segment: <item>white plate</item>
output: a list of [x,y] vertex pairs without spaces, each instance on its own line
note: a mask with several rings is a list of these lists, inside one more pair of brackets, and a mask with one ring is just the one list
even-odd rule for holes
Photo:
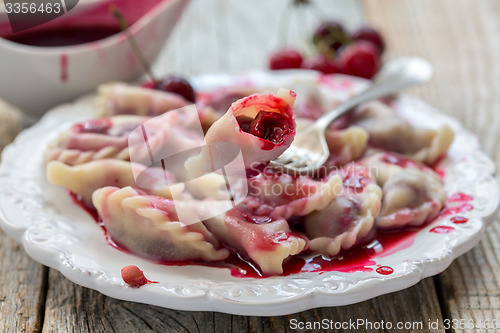
[[[483,235],[487,217],[493,214],[498,204],[499,192],[498,185],[493,176],[494,163],[480,152],[477,138],[465,129],[455,120],[438,113],[420,101],[407,97],[399,98],[397,104],[398,111],[420,125],[448,123],[457,134],[447,157],[439,166],[445,173],[445,185],[448,193],[464,192],[473,196],[473,210],[460,214],[470,219],[466,224],[452,224],[448,216],[436,221],[419,231],[412,245],[388,255],[377,259],[372,271],[308,273],[259,279],[232,277],[228,269],[193,266],[161,266],[119,251],[108,245],[101,229],[87,214],[74,204],[62,188],[48,184],[44,176],[43,153],[48,142],[73,123],[92,117],[95,97],[90,96],[52,110],[35,126],[23,132],[4,152],[0,169],[0,214],[2,227],[23,246],[29,255],[41,263],[58,270],[73,282],[118,299],[140,302],[181,310],[204,310],[246,315],[280,315],[293,313],[315,307],[347,305],[412,286],[425,277],[440,273],[458,256],[474,247]],[[280,74],[254,73],[237,78],[225,75],[208,75],[194,80],[199,89],[227,85],[236,82],[252,82],[258,86],[296,86],[319,79],[316,73],[285,72]],[[342,99],[365,84],[362,80],[352,80],[339,76],[331,81],[325,81],[331,97]],[[137,265],[144,271],[148,279],[160,282],[137,288],[128,287],[121,279],[120,269],[129,264]],[[456,229],[449,233],[439,234],[428,232],[437,225],[451,225]],[[375,269],[378,265],[391,266],[395,271],[390,275],[379,275]]]

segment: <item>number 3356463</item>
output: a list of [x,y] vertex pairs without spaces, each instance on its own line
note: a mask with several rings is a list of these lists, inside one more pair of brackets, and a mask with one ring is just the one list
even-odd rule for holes
[[6,12],[9,14],[13,13],[16,14],[26,14],[31,13],[29,14],[44,13],[49,14],[53,13],[57,14],[61,12],[62,8],[61,3],[38,3],[30,2],[32,3],[22,2],[18,2],[14,3],[5,3]]

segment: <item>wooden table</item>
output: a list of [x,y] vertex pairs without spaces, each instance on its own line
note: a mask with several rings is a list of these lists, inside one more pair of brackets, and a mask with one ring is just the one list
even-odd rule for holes
[[[291,331],[290,320],[319,321],[326,318],[338,321],[347,321],[362,318],[375,322],[422,322],[426,328],[429,321],[439,321],[439,327],[426,330],[432,332],[461,332],[460,328],[444,330],[443,320],[474,320],[477,326],[486,320],[500,319],[500,228],[497,217],[480,244],[457,260],[443,273],[427,279],[408,289],[349,306],[316,309],[279,317],[249,317],[207,312],[184,312],[111,299],[95,291],[75,285],[60,274],[31,260],[17,243],[0,231],[0,332],[104,331],[129,332],[161,331],[166,332],[270,332]],[[388,42],[388,58],[403,55],[419,55],[431,61],[437,71],[431,83],[410,92],[446,113],[458,118],[469,129],[479,136],[485,150],[500,167],[498,143],[500,139],[500,44],[498,40],[500,32],[500,0],[337,0],[315,0],[324,14],[335,13],[354,27],[363,19],[381,29]],[[266,67],[266,57],[273,48],[277,48],[279,36],[277,19],[285,6],[285,0],[193,0],[171,41],[156,66],[158,72],[177,72],[189,75],[220,71],[235,72],[250,68]],[[308,11],[306,19],[294,10],[291,23],[289,43],[295,44],[299,40],[297,23],[307,30],[320,19]]]

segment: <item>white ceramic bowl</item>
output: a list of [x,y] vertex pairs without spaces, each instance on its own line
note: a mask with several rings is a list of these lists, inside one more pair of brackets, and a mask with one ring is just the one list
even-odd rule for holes
[[[19,107],[29,116],[36,119],[56,104],[72,100],[83,93],[94,91],[96,86],[101,83],[114,80],[127,81],[137,79],[144,71],[123,33],[119,33],[95,42],[71,46],[49,47],[30,46],[12,42],[6,39],[0,38],[0,97]],[[138,4],[136,0],[120,0],[124,5],[132,8],[131,15],[137,15],[136,6],[142,6],[144,14],[130,25],[130,32],[135,38],[146,58],[151,64],[155,60],[189,0],[147,0]],[[85,15],[96,12],[96,7],[102,8],[97,10],[103,13],[96,16],[96,23],[90,20],[91,24],[100,25],[99,19],[112,19],[108,11],[109,3],[118,1],[105,0],[91,1],[80,0],[80,3],[66,14],[50,22],[44,24],[42,28],[63,26],[72,20],[79,20]],[[11,33],[6,13],[0,11],[0,37]],[[84,24],[89,24],[89,19],[86,19]]]

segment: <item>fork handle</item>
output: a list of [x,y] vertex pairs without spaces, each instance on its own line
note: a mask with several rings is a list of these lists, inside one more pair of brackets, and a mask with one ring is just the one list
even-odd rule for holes
[[384,67],[375,78],[372,85],[365,90],[344,102],[329,112],[323,115],[315,121],[310,128],[320,129],[325,130],[334,121],[346,113],[354,107],[362,103],[389,95],[405,88],[426,82],[432,74],[432,68],[425,60],[418,58],[410,57],[412,58],[402,58],[393,60],[388,63]]

